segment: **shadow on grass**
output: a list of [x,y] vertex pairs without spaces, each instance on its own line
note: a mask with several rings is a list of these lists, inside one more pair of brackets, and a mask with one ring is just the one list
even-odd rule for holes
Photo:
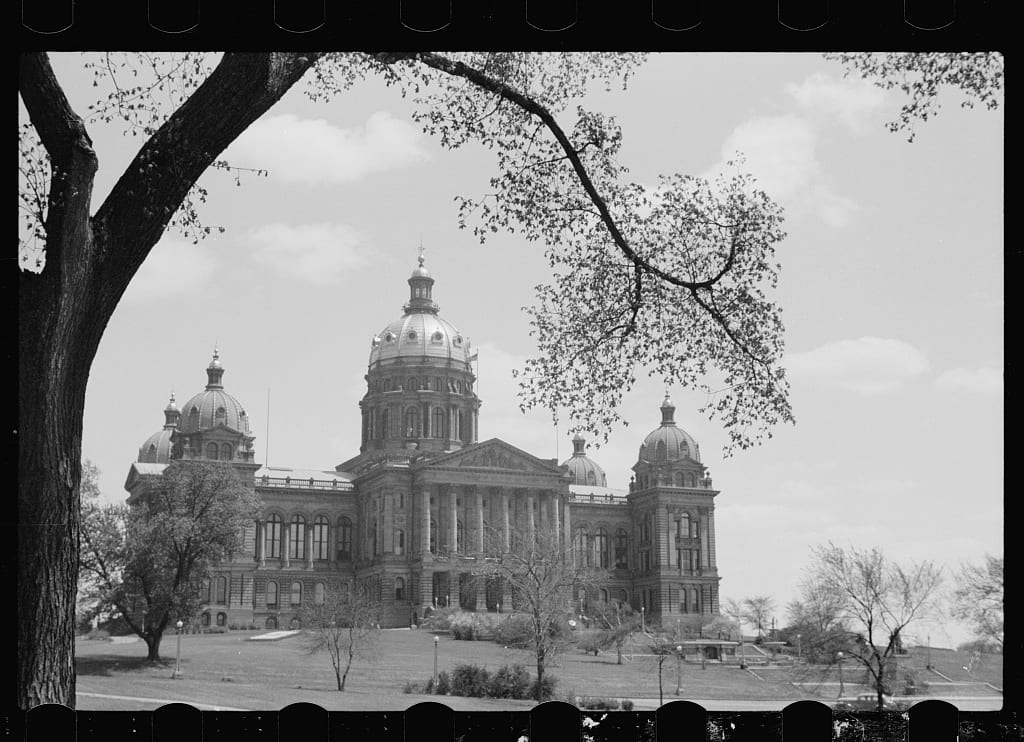
[[93,676],[111,676],[115,674],[166,668],[172,665],[173,661],[164,658],[157,662],[150,662],[144,657],[126,657],[122,655],[106,654],[99,654],[75,658],[75,664],[76,674],[80,676],[86,675]]

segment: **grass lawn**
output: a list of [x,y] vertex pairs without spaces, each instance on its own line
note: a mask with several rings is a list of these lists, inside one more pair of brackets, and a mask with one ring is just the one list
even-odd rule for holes
[[[264,632],[233,631],[225,634],[184,635],[181,642],[183,679],[172,680],[176,637],[166,636],[161,648],[166,663],[154,667],[146,664],[143,642],[119,643],[80,640],[76,642],[78,709],[154,709],[171,700],[201,705],[248,709],[279,709],[294,702],[311,702],[329,710],[401,710],[424,700],[440,700],[436,697],[402,693],[406,681],[425,682],[433,674],[434,636],[425,630],[385,629],[380,649],[372,659],[354,663],[343,694],[338,692],[328,655],[308,656],[296,636],[273,642],[249,642],[248,637]],[[644,698],[658,698],[657,664],[653,657],[637,656],[616,666],[614,651],[597,657],[573,650],[561,656],[547,671],[558,679],[556,694]],[[765,678],[763,682],[738,668],[709,664],[706,670],[695,664],[682,665],[683,697],[693,699],[783,699],[787,702],[811,697],[796,690],[786,679]],[[441,635],[438,654],[439,670],[449,670],[457,663],[476,663],[492,669],[519,661],[534,675],[530,652],[507,649],[490,641],[457,641]],[[445,696],[442,701],[455,710],[531,709],[535,702]],[[677,671],[674,659],[664,663],[663,676],[665,701],[674,699]],[[131,698],[157,699],[147,705]]]

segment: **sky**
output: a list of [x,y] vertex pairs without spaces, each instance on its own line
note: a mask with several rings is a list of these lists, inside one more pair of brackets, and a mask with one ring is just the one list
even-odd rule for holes
[[[1003,552],[1003,111],[963,110],[950,94],[937,117],[916,127],[915,142],[887,130],[903,100],[858,79],[843,79],[841,67],[814,54],[654,54],[623,90],[592,92],[582,103],[617,117],[625,136],[619,158],[636,181],[653,185],[661,173],[715,174],[738,150],[763,188],[785,208],[787,236],[776,252],[783,269],[775,297],[782,308],[795,425],[780,426],[765,444],[723,458],[726,435],[718,424],[698,415],[704,396],[670,387],[678,423],[697,439],[716,488],[717,557],[723,598],[771,595],[780,624],[816,544],[880,548],[896,561],[931,560],[953,575],[961,564]],[[496,234],[484,245],[457,224],[455,196],[487,193],[494,155],[472,145],[448,152],[410,121],[411,103],[371,79],[332,103],[310,102],[300,84],[240,137],[224,156],[234,165],[268,170],[267,177],[209,172],[200,182],[210,193],[200,212],[205,224],[225,229],[197,245],[171,232],[164,236],[140,270],[107,326],[88,380],[82,455],[99,466],[104,499],[121,502],[125,478],[142,442],[159,428],[172,389],[180,405],[203,389],[213,348],[219,347],[226,388],[249,413],[258,463],[328,470],[359,452],[360,400],[372,337],[400,314],[421,242],[442,316],[456,325],[479,350],[480,440],[498,437],[541,458],[569,457],[572,436],[545,411],[521,413],[511,372],[535,352],[524,311],[548,269],[540,248],[512,235]],[[625,489],[643,437],[659,424],[664,383],[641,372],[607,443],[587,451],[606,471],[609,486]],[[98,207],[141,142],[95,121],[88,126],[99,158],[95,203]],[[55,68],[73,106],[83,113],[96,95],[79,55],[55,55]],[[964,626],[919,624],[912,636],[948,647],[969,638]]]

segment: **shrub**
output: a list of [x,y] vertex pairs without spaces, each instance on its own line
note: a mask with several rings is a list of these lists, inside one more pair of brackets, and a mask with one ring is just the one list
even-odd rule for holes
[[497,698],[524,699],[528,697],[531,681],[530,674],[522,664],[517,663],[510,666],[506,665],[500,668],[491,676],[488,691],[489,696]]
[[475,631],[475,623],[473,619],[473,615],[466,612],[460,612],[451,617],[449,624],[453,639],[458,640],[473,640]]
[[576,643],[577,647],[586,654],[593,653],[596,657],[599,651],[607,645],[606,636],[604,632],[596,630],[585,630],[578,632]]
[[228,632],[228,628],[223,626],[211,626],[203,628],[202,633],[207,634],[219,634]]
[[109,632],[103,629],[96,629],[91,631],[84,637],[88,640],[94,640],[111,641]]
[[619,708],[619,700],[612,698],[593,697],[585,696],[580,699],[579,705],[582,709],[589,710],[614,710]]
[[459,664],[452,670],[450,687],[452,695],[471,697],[485,697],[489,689],[489,672],[483,667],[472,664]]
[[621,699],[620,703],[622,710],[627,711],[632,711],[634,707],[634,702],[630,699]]
[[[557,683],[557,678],[552,675],[545,675],[541,684],[541,695],[539,700],[543,701],[550,700],[553,696],[555,687]],[[530,685],[528,693],[528,698],[537,699],[537,680],[534,680]]]
[[451,688],[449,674],[445,671],[443,671],[438,674],[438,678],[436,692],[439,695],[449,695]]
[[521,614],[514,614],[509,616],[495,627],[494,632],[495,641],[506,646],[518,648],[523,648],[531,646],[533,641],[533,628],[532,621],[528,616]]
[[403,693],[410,694],[429,693],[428,686],[432,686],[432,678],[422,687],[418,684],[412,681],[407,681],[403,687]]

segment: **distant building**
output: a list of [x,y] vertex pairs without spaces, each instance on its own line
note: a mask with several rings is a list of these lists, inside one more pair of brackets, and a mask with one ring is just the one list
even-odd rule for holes
[[627,492],[608,487],[604,470],[585,454],[585,439],[575,436],[573,455],[564,462],[536,457],[497,438],[478,441],[480,401],[475,392],[471,345],[455,326],[441,317],[432,296],[434,282],[421,257],[408,282],[411,295],[402,315],[371,340],[366,394],[360,402],[362,438],[359,454],[328,471],[262,467],[254,461],[253,438],[244,406],[223,389],[224,369],[216,350],[207,368],[207,386],[178,409],[172,394],[163,428],[144,442],[125,482],[131,504],[172,460],[230,461],[263,501],[263,514],[246,532],[244,552],[213,570],[204,589],[202,623],[283,628],[294,625],[296,608],[352,581],[372,581],[384,601],[386,626],[406,626],[420,618],[427,606],[459,605],[470,610],[509,610],[509,596],[496,584],[472,578],[472,565],[482,552],[484,533],[497,533],[507,541],[532,528],[552,529],[581,558],[608,569],[612,578],[591,599],[628,601],[653,621],[719,613],[718,576],[715,557],[714,490],[696,441],[676,424],[671,399],[662,401],[660,425],[644,438]]

